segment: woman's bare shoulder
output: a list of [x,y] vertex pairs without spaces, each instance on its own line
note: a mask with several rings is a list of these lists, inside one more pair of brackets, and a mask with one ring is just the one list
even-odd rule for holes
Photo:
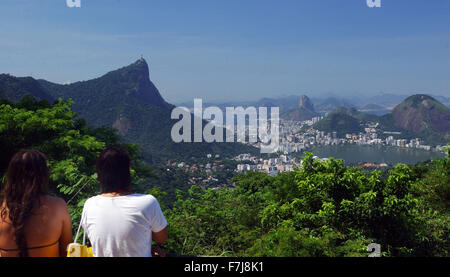
[[43,204],[50,206],[48,207],[58,208],[62,208],[67,209],[67,203],[61,198],[48,195],[41,197]]

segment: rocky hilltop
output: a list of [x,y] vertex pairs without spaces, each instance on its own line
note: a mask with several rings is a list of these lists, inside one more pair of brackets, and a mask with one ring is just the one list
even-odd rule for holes
[[286,112],[282,113],[281,117],[286,120],[299,121],[303,121],[312,119],[312,118],[320,115],[315,111],[314,106],[314,105],[310,99],[305,95],[301,96],[299,101],[298,108],[290,110]]
[[315,112],[314,105],[310,99],[305,95],[304,95],[300,97],[299,103],[299,107],[300,109],[304,109]]
[[430,96],[421,94],[409,97],[393,109],[392,113],[392,117],[397,125],[404,129],[415,133],[419,133],[428,130],[434,130],[439,132],[448,133],[450,132],[450,109]]

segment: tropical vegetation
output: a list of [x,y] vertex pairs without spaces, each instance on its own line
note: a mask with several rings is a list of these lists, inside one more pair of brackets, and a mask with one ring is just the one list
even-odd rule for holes
[[91,128],[71,110],[72,100],[58,100],[52,104],[27,96],[16,104],[0,100],[0,175],[3,183],[9,160],[14,153],[21,149],[37,149],[46,154],[51,172],[50,190],[52,194],[64,198],[68,203],[74,227],[78,226],[80,214],[85,200],[99,192],[95,171],[95,159],[105,146],[120,144],[127,148],[133,158],[132,172],[134,192],[151,193],[159,199],[169,223],[169,240],[165,246],[167,252],[183,255],[206,256],[273,256],[350,257],[368,256],[367,247],[371,242],[381,245],[382,256],[450,256],[450,157],[411,166],[399,164],[387,172],[376,170],[368,172],[360,168],[346,167],[342,161],[331,158],[327,161],[320,161],[307,154],[300,168],[272,177],[263,173],[249,172],[233,177],[233,186],[219,189],[203,189],[183,183],[176,185],[178,178],[167,173],[163,177],[171,184],[170,189],[164,185],[165,181],[157,181],[162,175],[152,170],[140,155],[142,149],[135,145],[124,143],[114,130],[107,128]]

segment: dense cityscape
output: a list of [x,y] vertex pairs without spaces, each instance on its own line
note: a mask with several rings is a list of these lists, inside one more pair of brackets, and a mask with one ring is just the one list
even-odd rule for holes
[[[395,139],[394,135],[401,135],[401,132],[382,132],[379,128],[379,123],[367,123],[364,127],[364,131],[357,134],[353,133],[346,133],[344,138],[339,138],[337,132],[327,133],[313,128],[313,125],[323,119],[323,117],[315,117],[310,120],[302,121],[292,121],[282,120],[280,123],[280,144],[278,150],[278,157],[265,159],[248,154],[242,154],[235,157],[234,160],[240,162],[236,168],[236,172],[255,171],[264,172],[270,175],[276,175],[281,172],[293,171],[295,167],[301,166],[301,160],[295,157],[292,157],[288,154],[295,153],[302,153],[316,146],[339,145],[376,145],[420,149],[428,151],[435,151],[444,152],[444,146],[436,146],[424,145],[421,139],[417,138],[413,139]],[[378,164],[368,162],[360,164],[364,167],[377,168],[389,167],[389,165],[383,162]],[[384,139],[379,136],[380,132],[387,137]],[[327,160],[327,157],[314,157],[323,160]]]
[[[294,152],[300,152],[316,145],[341,145],[345,144],[366,145],[381,145],[423,149],[429,151],[443,151],[443,146],[431,146],[422,144],[421,139],[417,138],[409,140],[407,139],[394,139],[394,135],[401,135],[401,132],[383,132],[378,128],[379,124],[377,123],[367,123],[364,127],[365,132],[361,132],[357,134],[346,134],[344,139],[337,136],[337,132],[327,133],[315,129],[311,126],[323,118],[321,117],[316,117],[311,120],[299,122],[291,121],[281,121],[280,132],[281,138],[279,152],[282,152],[286,154]],[[384,139],[380,138],[379,133],[390,136],[388,136]],[[304,132],[301,131],[305,126],[310,127]]]

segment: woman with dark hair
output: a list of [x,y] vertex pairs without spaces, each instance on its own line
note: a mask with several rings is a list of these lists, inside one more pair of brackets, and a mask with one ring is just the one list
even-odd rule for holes
[[155,197],[150,195],[133,193],[131,189],[130,158],[126,150],[120,147],[109,147],[100,154],[96,165],[101,194],[88,199],[85,203],[81,223],[93,247],[93,253],[95,257],[140,257],[163,256],[163,253],[152,247],[152,240],[163,244],[167,239],[167,222]]
[[6,182],[0,196],[0,257],[52,257],[65,256],[67,246],[72,240],[72,229],[70,217],[65,201],[48,195],[47,190],[49,179],[49,172],[46,162],[46,157],[41,152],[33,150],[24,150],[14,155],[10,162],[7,173]]

